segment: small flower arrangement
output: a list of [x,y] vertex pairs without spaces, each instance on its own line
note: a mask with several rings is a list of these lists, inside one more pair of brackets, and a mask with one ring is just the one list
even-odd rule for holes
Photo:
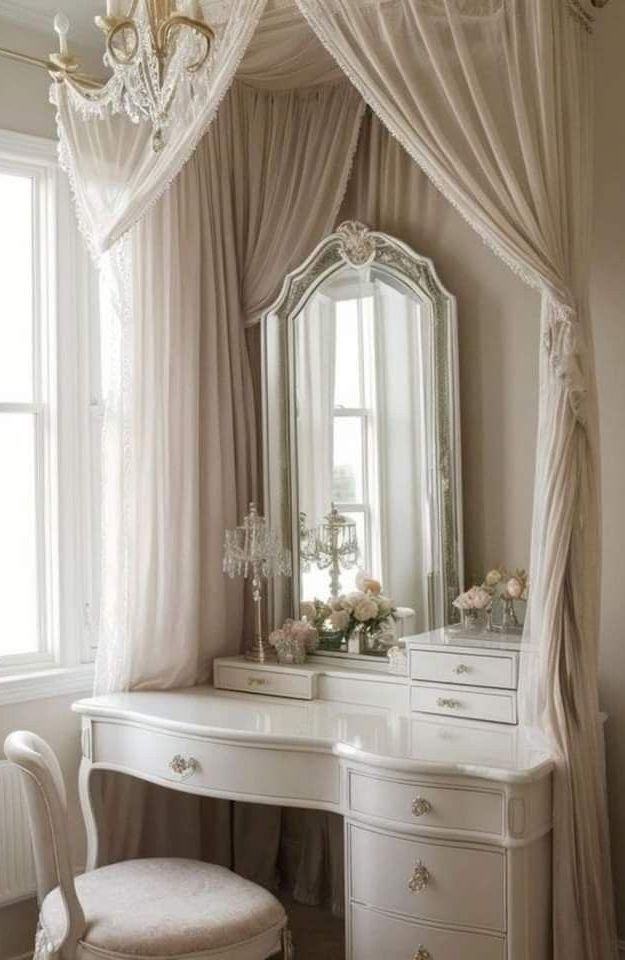
[[482,586],[490,593],[494,604],[498,602],[502,605],[502,615],[501,630],[512,632],[521,632],[522,626],[517,617],[514,605],[515,601],[527,601],[529,588],[528,574],[524,569],[518,568],[513,571],[509,571],[502,567],[495,567],[487,573]]
[[498,567],[491,570],[487,573],[482,586],[489,591],[493,599],[512,600],[527,600],[529,585],[527,572],[519,568],[512,572]]
[[488,610],[492,603],[492,595],[489,590],[482,586],[474,585],[468,590],[457,597],[453,602],[453,606],[463,612],[470,611],[479,611]]
[[[487,573],[482,584],[473,586],[454,600],[453,604],[461,613],[464,627],[477,626],[482,612],[486,613],[488,630],[499,629],[512,632],[519,632],[521,628],[514,607],[514,602],[518,600],[527,601],[529,585],[526,571],[519,568],[513,571],[509,571],[502,567],[495,567]],[[493,605],[501,605],[503,611],[501,625],[495,628],[492,623]]]
[[318,630],[305,620],[299,620],[287,619],[281,628],[273,631],[269,637],[269,642],[276,650],[279,662],[284,663],[303,663],[307,655],[313,653],[319,645],[319,637]]

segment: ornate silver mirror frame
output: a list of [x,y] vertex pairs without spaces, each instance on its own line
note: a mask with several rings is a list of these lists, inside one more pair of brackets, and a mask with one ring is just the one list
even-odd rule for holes
[[432,570],[428,572],[428,622],[430,628],[457,620],[452,602],[463,587],[462,497],[457,327],[455,298],[442,286],[431,261],[417,254],[408,245],[382,232],[371,230],[357,221],[344,222],[318,245],[304,263],[286,276],[279,297],[262,317],[262,355],[264,510],[273,528],[294,552],[293,581],[276,577],[269,600],[269,623],[273,626],[298,613],[299,597],[299,536],[295,428],[291,386],[293,379],[293,321],[323,283],[346,265],[362,270],[374,264],[379,271],[401,282],[419,299],[431,326],[429,372],[433,399],[431,440],[426,455],[428,461],[430,528],[434,533]]

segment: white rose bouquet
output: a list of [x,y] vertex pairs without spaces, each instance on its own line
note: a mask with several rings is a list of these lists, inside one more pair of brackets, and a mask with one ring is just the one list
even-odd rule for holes
[[383,626],[389,626],[396,618],[396,608],[393,601],[381,593],[379,585],[374,583],[379,592],[357,590],[332,602],[333,611],[330,617],[330,621],[336,629],[342,630],[347,638],[358,627],[363,629],[366,633],[371,634],[377,633]]

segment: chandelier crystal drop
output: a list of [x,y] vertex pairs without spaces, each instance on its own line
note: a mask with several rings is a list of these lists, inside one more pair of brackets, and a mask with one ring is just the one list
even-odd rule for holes
[[[105,35],[104,63],[113,73],[105,87],[114,92],[114,110],[125,113],[135,124],[145,120],[153,126],[152,146],[156,152],[162,147],[174,97],[180,84],[191,81],[209,58],[215,37],[214,29],[204,20],[199,0],[122,0],[107,0],[106,15],[95,17],[95,22]],[[50,72],[57,82],[68,81],[89,97],[97,98],[98,85],[78,74],[79,64],[68,48],[69,21],[63,13],[57,13],[53,26],[59,37],[59,51],[50,55]]]

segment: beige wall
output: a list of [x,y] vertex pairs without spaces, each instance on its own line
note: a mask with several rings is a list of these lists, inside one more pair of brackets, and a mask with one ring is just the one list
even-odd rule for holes
[[620,0],[614,0],[603,12],[596,33],[596,91],[595,228],[591,295],[594,319],[600,410],[603,509],[603,573],[600,678],[602,705],[609,715],[607,730],[608,785],[610,800],[613,862],[620,938],[625,941],[625,749],[625,623],[622,582],[625,533],[625,110],[625,4]]
[[[490,253],[455,212],[426,184],[417,199],[419,211],[405,230],[419,250],[433,258],[443,280],[458,297],[461,357],[464,494],[467,577],[477,576],[492,563],[526,564],[528,560],[536,410],[538,331],[538,299]],[[608,774],[611,803],[613,850],[621,937],[625,939],[625,737],[625,632],[620,578],[625,528],[622,504],[625,487],[625,117],[625,4],[614,0],[603,13],[594,41],[597,66],[596,226],[592,287],[600,397],[604,510],[604,566],[601,671],[602,704],[610,715],[608,727]],[[54,134],[53,114],[47,103],[47,76],[41,71],[0,60],[0,127],[48,137]],[[77,721],[69,711],[70,697],[0,708],[0,742],[8,730],[22,725],[42,732],[60,753],[70,784],[75,784],[79,750]],[[28,951],[34,916],[31,902],[0,911],[0,960]],[[46,38],[31,38],[9,26],[0,25],[1,44],[42,54],[48,49]],[[74,823],[77,818],[73,794]]]

